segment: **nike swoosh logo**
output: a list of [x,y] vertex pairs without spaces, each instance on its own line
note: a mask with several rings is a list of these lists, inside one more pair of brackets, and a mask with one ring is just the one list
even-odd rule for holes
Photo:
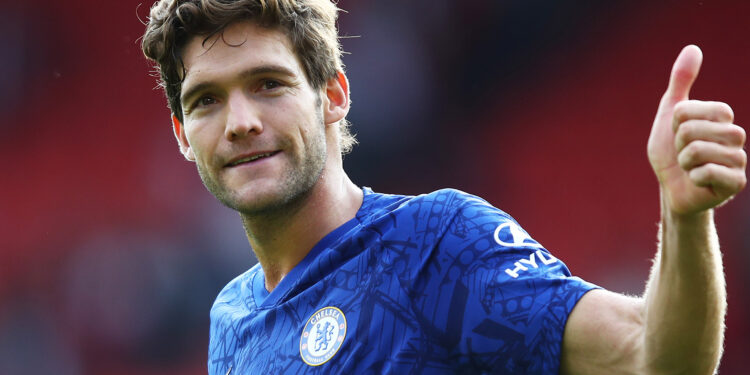
[[231,365],[225,375],[230,375],[231,372],[233,367]]

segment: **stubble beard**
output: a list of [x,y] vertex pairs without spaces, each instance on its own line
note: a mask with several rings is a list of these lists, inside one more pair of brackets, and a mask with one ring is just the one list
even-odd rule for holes
[[253,197],[253,199],[246,199],[240,192],[229,189],[201,166],[197,164],[199,175],[204,185],[221,203],[245,216],[251,217],[270,216],[276,216],[280,213],[291,211],[293,207],[300,204],[310,193],[320,179],[324,169],[327,156],[327,149],[325,133],[325,125],[322,117],[322,113],[318,113],[317,120],[317,126],[314,130],[315,133],[306,152],[300,160],[296,158],[289,158],[290,164],[278,181],[277,189],[273,192],[262,197]]

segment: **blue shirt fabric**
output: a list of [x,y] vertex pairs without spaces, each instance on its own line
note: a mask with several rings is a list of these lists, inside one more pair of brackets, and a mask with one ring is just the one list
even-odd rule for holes
[[265,290],[263,270],[257,265],[233,280],[221,291],[212,307],[208,366],[210,375],[239,374],[448,374],[471,373],[511,374],[558,374],[562,337],[568,315],[581,297],[595,286],[571,275],[566,266],[535,241],[507,214],[478,197],[454,189],[446,189],[415,197],[374,193],[365,187],[363,204],[354,218],[324,237],[270,294]]

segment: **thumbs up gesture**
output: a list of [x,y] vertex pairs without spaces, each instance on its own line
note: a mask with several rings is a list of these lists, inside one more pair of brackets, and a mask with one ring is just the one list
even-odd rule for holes
[[682,50],[673,66],[668,87],[661,100],[648,142],[648,157],[660,183],[665,208],[677,214],[692,214],[715,207],[730,198],[743,189],[746,183],[745,171],[747,156],[743,148],[746,137],[744,129],[734,124],[734,113],[727,104],[720,102],[689,100],[689,91],[698,74],[702,60],[702,52],[697,46],[689,45]]

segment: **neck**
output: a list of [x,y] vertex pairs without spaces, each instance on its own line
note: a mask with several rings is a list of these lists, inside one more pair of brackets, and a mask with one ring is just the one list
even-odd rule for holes
[[293,269],[324,236],[354,217],[362,202],[363,196],[361,189],[354,185],[341,168],[325,169],[317,183],[305,196],[301,197],[287,207],[261,215],[252,215],[240,214],[249,241],[264,271],[266,289],[271,292],[289,272]]

